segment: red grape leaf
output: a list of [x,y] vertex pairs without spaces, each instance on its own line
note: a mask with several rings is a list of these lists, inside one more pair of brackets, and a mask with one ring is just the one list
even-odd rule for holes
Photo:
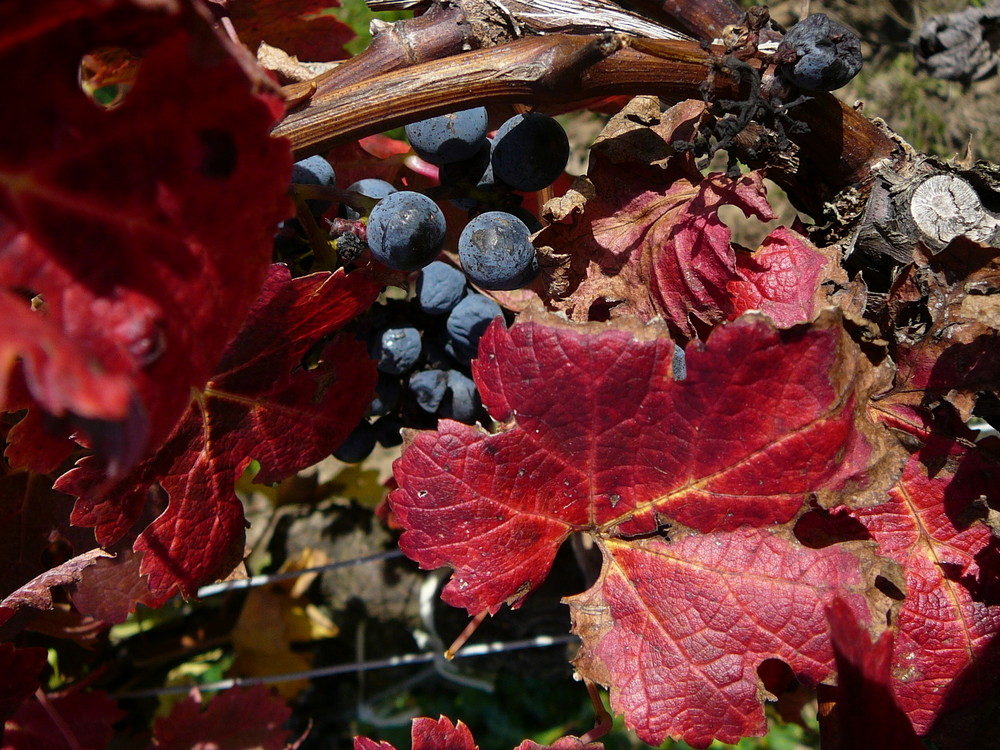
[[[37,406],[57,418],[69,419],[108,460],[112,472],[125,470],[142,456],[145,447],[163,440],[186,407],[192,387],[203,387],[226,343],[238,329],[265,276],[274,225],[291,211],[286,192],[292,162],[288,144],[268,135],[283,106],[277,96],[255,93],[240,63],[220,49],[215,37],[190,5],[177,3],[172,13],[125,2],[94,3],[60,0],[37,10],[23,3],[8,4],[0,14],[0,63],[5,69],[33,71],[5,82],[5,96],[22,104],[18,115],[0,122],[0,311],[16,328],[4,327],[2,385],[20,356],[26,385]],[[120,106],[105,111],[88,97],[78,82],[82,56],[111,44],[144,53],[133,88]],[[28,296],[41,294],[42,306],[29,311]],[[13,438],[30,442],[32,433],[22,429]],[[22,446],[18,456],[30,461],[31,450]],[[4,409],[9,394],[0,386]]]
[[166,511],[138,536],[134,549],[143,555],[141,571],[149,576],[149,588],[155,597],[168,597],[178,588],[186,597],[215,572],[234,543],[242,556],[243,509],[232,488],[252,458],[262,465],[256,479],[264,484],[278,481],[314,463],[334,450],[357,424],[367,406],[376,381],[375,367],[361,342],[348,335],[335,336],[323,349],[317,367],[303,367],[302,358],[312,346],[370,306],[381,286],[364,273],[318,273],[292,280],[286,267],[275,265],[240,331],[223,354],[218,372],[191,404],[165,445],[110,490],[97,465],[88,457],[57,481],[57,489],[80,497],[72,515],[74,523],[95,527],[98,540],[105,547],[121,537],[134,523],[151,490],[159,484],[170,498]]
[[340,3],[335,0],[231,0],[227,4],[229,15],[241,41],[254,53],[262,41],[277,47],[303,61],[328,61],[346,58],[350,55],[342,46],[356,37],[354,31],[335,16],[324,12],[328,8],[340,7]]
[[[460,721],[455,724],[448,718],[442,716],[435,720],[427,717],[415,718],[412,722],[412,750],[477,750],[477,746],[468,727]],[[603,745],[596,743],[584,743],[575,737],[562,737],[550,746],[542,746],[529,740],[523,742],[514,750],[601,750]],[[353,750],[396,750],[389,742],[377,742],[365,737],[355,737]]]
[[359,736],[354,738],[354,742],[353,746],[354,750],[397,750],[389,742],[383,741],[379,742],[366,737],[361,737]]
[[572,256],[574,264],[587,266],[575,274],[582,278],[558,296],[549,295],[548,302],[554,309],[564,310],[575,320],[587,320],[594,303],[615,302],[615,316],[631,313],[647,320],[659,315],[688,335],[695,334],[689,314],[709,323],[721,322],[731,310],[729,283],[740,280],[727,226],[719,220],[717,210],[723,204],[737,205],[747,213],[771,218],[759,176],[753,172],[735,181],[722,175],[700,176],[633,166],[601,170],[599,157],[590,173],[594,195],[572,225],[552,224],[537,237],[537,245],[549,247],[549,254]]
[[99,560],[109,555],[99,548],[94,548],[46,571],[37,576],[6,596],[0,603],[0,625],[4,624],[16,612],[23,610],[47,610],[52,608],[53,602],[51,590],[56,587],[72,585],[79,581],[84,570]]
[[[11,366],[0,371],[0,405],[6,411],[16,411],[40,404],[46,411],[35,408],[9,432],[5,456],[13,467],[28,467],[37,472],[51,471],[66,458],[73,444],[69,442],[69,429],[58,430],[55,415],[75,414],[77,421],[98,419],[106,415],[121,415],[122,419],[131,418],[139,443],[145,439],[146,426],[144,416],[132,409],[132,380],[126,374],[109,372],[88,349],[87,344],[59,329],[39,313],[32,311],[21,298],[0,288],[0,314],[6,322],[0,340],[3,361],[12,365],[21,357],[22,367]],[[0,214],[0,232],[4,231],[3,218]],[[0,235],[0,245],[6,244]]]
[[161,605],[161,599],[150,592],[146,578],[141,573],[141,556],[127,548],[116,550],[115,558],[105,557],[94,560],[93,564],[81,570],[79,577],[71,589],[73,604],[80,613],[110,624],[122,624],[135,609],[138,602],[153,608]]
[[926,734],[942,712],[977,699],[994,683],[999,664],[994,636],[1000,628],[1000,601],[996,584],[1000,568],[997,545],[988,527],[977,519],[984,511],[981,498],[994,498],[1000,469],[977,451],[934,436],[906,464],[901,482],[889,493],[889,501],[877,508],[851,510],[879,545],[879,554],[899,562],[905,573],[906,595],[897,619],[892,687],[898,704],[907,713],[919,735]]
[[669,211],[648,225],[644,242],[651,269],[651,292],[660,312],[685,333],[692,336],[695,332],[688,316],[693,316],[712,325],[727,317],[732,305],[728,284],[741,279],[736,267],[736,254],[731,243],[731,232],[718,216],[718,209],[723,205],[732,205],[741,209],[746,216],[755,216],[764,222],[776,218],[766,200],[766,191],[759,173],[751,172],[734,180],[722,174],[710,175],[697,184],[674,183],[663,197],[674,204]]
[[291,733],[282,727],[291,715],[291,710],[265,686],[258,685],[247,688],[232,688],[219,693],[205,706],[197,695],[191,695],[176,703],[168,716],[156,719],[154,726],[154,745],[157,750],[187,750],[212,747],[216,750],[284,750]]
[[813,325],[779,332],[764,318],[752,316],[717,329],[703,348],[689,347],[685,381],[671,379],[673,344],[660,326],[616,321],[616,326],[570,324],[551,316],[528,315],[509,330],[495,322],[483,337],[473,371],[485,407],[504,426],[495,434],[443,419],[437,431],[413,434],[393,470],[399,487],[389,499],[405,531],[399,545],[424,568],[451,567],[456,571],[442,598],[473,613],[496,612],[505,601],[515,606],[544,579],[559,546],[574,530],[621,538],[654,533],[666,522],[705,532],[787,522],[816,494],[825,504],[871,502],[882,497],[893,476],[878,464],[884,457],[882,432],[863,415],[865,361],[843,331],[835,313],[829,311]]
[[893,654],[893,632],[885,629],[873,645],[867,630],[858,621],[847,602],[838,597],[827,606],[826,615],[830,625],[830,634],[837,667],[836,703],[831,714],[821,717],[822,745],[825,750],[851,750],[864,747],[891,748],[895,750],[921,750],[924,746],[917,737],[909,720],[894,700],[890,683]]
[[429,718],[415,718],[412,723],[412,750],[472,750],[476,747],[470,731],[466,725],[460,721],[453,725],[451,721],[442,715],[437,721]]
[[[17,711],[21,704],[39,688],[38,677],[47,662],[47,649],[34,647],[30,648],[16,648],[9,642],[0,643],[0,673],[4,676],[0,684],[0,722],[4,722]],[[0,730],[0,740],[3,740],[4,731]]]
[[611,687],[611,707],[649,744],[658,745],[668,736],[682,738],[694,747],[705,748],[715,739],[735,744],[742,736],[766,734],[767,727],[761,700],[765,692],[756,670],[766,659],[780,659],[788,664],[799,679],[814,685],[833,672],[833,655],[826,632],[824,606],[835,596],[846,597],[854,611],[869,619],[865,596],[872,589],[876,570],[859,558],[866,547],[839,546],[818,550],[808,549],[772,530],[743,528],[727,532],[690,536],[668,544],[656,538],[642,540],[598,539],[606,562],[598,581],[586,592],[566,599],[573,613],[574,629],[584,643],[574,663],[579,674]]
[[752,254],[741,252],[736,254],[737,273],[741,279],[729,282],[728,290],[732,298],[729,319],[733,319],[750,310],[759,310],[766,314],[781,328],[812,320],[821,308],[829,304],[821,283],[832,274],[837,261],[826,256],[796,232],[780,226],[766,237],[757,251]]
[[964,420],[968,419],[976,402],[977,391],[1000,391],[1000,303],[992,292],[1000,287],[1000,250],[981,246],[961,237],[935,256],[918,247],[915,251],[915,261],[895,282],[887,303],[896,333],[892,345],[892,355],[898,369],[895,386],[888,399],[893,402],[925,407],[944,399],[958,409]]
[[46,708],[37,700],[27,702],[7,721],[3,750],[105,750],[114,736],[113,724],[125,716],[113,699],[103,692],[90,692],[69,692],[48,694],[46,698],[52,710],[58,714],[76,741],[75,747],[68,742],[62,730],[55,723]]

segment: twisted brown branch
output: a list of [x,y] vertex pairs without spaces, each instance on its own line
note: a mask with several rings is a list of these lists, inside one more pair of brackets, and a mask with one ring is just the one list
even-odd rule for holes
[[[665,40],[633,40],[620,36],[550,35],[530,38],[418,64],[355,81],[315,99],[300,111],[291,113],[275,128],[274,135],[290,138],[297,158],[322,152],[340,142],[355,139],[420,119],[472,106],[508,103],[563,106],[609,95],[653,94],[670,101],[704,97],[735,100],[747,92],[721,62],[722,48],[706,50],[694,42]],[[819,94],[794,110],[794,116],[808,125],[808,132],[791,135],[798,152],[773,167],[775,180],[796,189],[805,208],[813,211],[846,187],[866,186],[873,165],[892,154],[897,146],[887,135],[866,118],[827,94]],[[760,69],[764,65],[758,58],[750,63]],[[711,81],[711,92],[702,90],[706,81]]]

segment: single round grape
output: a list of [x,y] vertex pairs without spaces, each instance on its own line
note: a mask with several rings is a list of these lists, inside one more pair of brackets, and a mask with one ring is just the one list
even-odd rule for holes
[[494,301],[481,294],[474,293],[468,295],[451,311],[446,322],[446,328],[449,338],[445,349],[460,362],[467,362],[477,355],[479,340],[493,319],[502,316],[502,310]]
[[[397,190],[390,182],[375,178],[365,178],[355,182],[348,186],[347,190],[377,200],[381,199],[397,191]],[[346,204],[342,204],[342,213],[345,218],[356,221],[362,217],[359,213]]]
[[359,463],[370,455],[375,446],[376,436],[373,426],[367,420],[363,419],[339,447],[331,454],[336,458],[347,463]]
[[[296,184],[327,186],[335,186],[336,178],[334,167],[324,157],[316,155],[295,163],[293,169],[291,183]],[[316,215],[322,214],[332,205],[332,201],[311,199],[306,201],[311,212]]]
[[429,264],[439,254],[445,238],[446,226],[444,215],[434,201],[422,194],[410,191],[397,191],[382,199],[372,211],[367,224],[368,243],[372,253],[378,261],[391,268],[404,271],[416,270]]
[[334,184],[336,180],[335,170],[328,160],[320,156],[316,155],[297,162],[293,165],[292,184],[330,185]]
[[482,288],[492,290],[509,290],[519,288],[532,280],[538,274],[538,263],[535,250],[530,240],[530,233],[524,222],[510,213],[495,211],[476,216],[464,228],[458,243],[460,261],[467,276],[475,284]]
[[810,91],[832,91],[845,85],[862,69],[863,61],[859,37],[850,30],[820,12],[809,16],[793,26],[779,44],[774,57],[779,73],[797,86]]
[[447,374],[441,370],[433,369],[413,373],[408,380],[408,387],[415,397],[419,407],[429,414],[435,413],[445,395],[448,383]]
[[540,113],[528,113],[515,116],[505,122],[495,135],[491,161],[494,177],[514,189],[526,192],[537,191],[553,183],[564,171],[569,157],[570,149],[568,138],[562,126],[555,119]]
[[405,126],[405,132],[415,152],[423,159],[432,164],[441,165],[466,159],[474,155],[481,147],[485,139],[487,130],[487,115],[484,106],[430,118]]
[[440,407],[441,416],[472,425],[475,420],[481,404],[475,382],[457,370],[448,370],[447,375],[448,396],[443,400]]
[[392,326],[383,331],[377,339],[373,357],[378,363],[377,367],[381,372],[398,375],[409,371],[419,358],[422,350],[421,335],[417,329],[410,326]]
[[434,261],[420,271],[416,284],[416,301],[423,311],[431,315],[440,315],[447,314],[455,307],[465,294],[466,290],[466,277],[459,269],[439,261]]

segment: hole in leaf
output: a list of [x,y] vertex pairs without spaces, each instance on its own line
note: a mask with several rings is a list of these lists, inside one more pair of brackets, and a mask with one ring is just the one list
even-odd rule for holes
[[839,542],[871,539],[865,526],[845,512],[839,513],[831,513],[824,509],[815,509],[804,514],[795,525],[794,532],[797,539],[805,546],[816,549],[826,547]]
[[752,251],[759,247],[760,243],[778,223],[773,221],[765,223],[754,217],[746,217],[740,208],[730,205],[721,205],[718,211],[719,219],[730,229],[732,242]]
[[905,595],[893,582],[882,576],[876,576],[875,582],[875,587],[882,593],[891,599],[897,601],[901,601],[905,599]]
[[611,318],[611,310],[620,303],[616,301],[614,302],[601,298],[592,303],[588,311],[588,320],[595,322],[608,322]]
[[104,46],[82,56],[79,73],[79,82],[84,93],[102,110],[109,110],[120,106],[131,89],[137,74],[141,59],[124,48],[116,46]]
[[790,203],[786,193],[774,183],[769,180],[764,180],[768,202],[778,217],[765,223],[753,216],[747,217],[740,208],[732,205],[721,205],[718,212],[719,218],[731,230],[733,242],[752,251],[756,251],[767,236],[775,229],[780,226],[794,227],[796,220],[801,219],[809,221],[808,217],[801,216]]
[[792,689],[798,684],[791,667],[780,659],[764,659],[757,668],[757,672],[765,689],[774,696],[779,696],[788,690]]
[[895,338],[897,343],[912,345],[917,343],[925,337],[933,322],[925,300],[921,299],[902,306],[896,314],[896,325]]
[[203,175],[211,179],[226,179],[232,174],[236,167],[237,161],[237,147],[231,135],[225,131],[210,129],[198,132],[202,150],[202,157],[199,170]]

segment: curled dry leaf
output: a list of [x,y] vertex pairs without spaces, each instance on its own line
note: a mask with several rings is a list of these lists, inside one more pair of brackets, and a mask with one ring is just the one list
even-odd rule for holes
[[967,421],[976,403],[978,392],[1000,392],[1000,250],[959,238],[938,254],[932,254],[919,246],[915,251],[915,262],[902,273],[891,290],[888,305],[895,335],[891,345],[891,352],[898,369],[895,385],[887,397],[887,402],[926,407],[943,400],[953,405]]
[[639,97],[611,122],[593,147],[588,178],[578,180],[571,192],[547,205],[547,216],[556,221],[537,236],[547,283],[541,298],[553,309],[565,311],[572,320],[586,321],[610,312],[611,317],[634,315],[645,321],[661,316],[685,336],[694,337],[697,325],[713,325],[752,309],[763,310],[782,327],[810,320],[829,302],[823,283],[832,278],[845,283],[836,252],[821,252],[792,230],[778,228],[754,254],[731,243],[731,230],[720,220],[717,209],[726,204],[740,208],[746,216],[766,221],[776,218],[767,201],[761,173],[753,172],[734,178],[722,174],[702,175],[689,152],[676,145],[692,138],[705,108],[702,102],[685,101],[662,114],[647,97]]

